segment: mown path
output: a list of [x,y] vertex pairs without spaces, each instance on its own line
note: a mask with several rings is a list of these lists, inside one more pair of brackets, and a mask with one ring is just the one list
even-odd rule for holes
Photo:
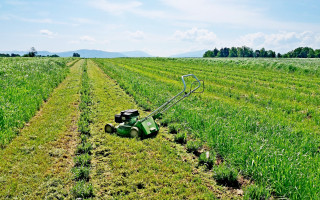
[[91,81],[93,104],[92,108],[93,112],[93,122],[91,128],[92,135],[90,140],[93,145],[93,154],[91,174],[91,180],[95,190],[95,194],[98,199],[108,199],[112,198],[119,199],[214,199],[215,197],[226,198],[237,198],[238,196],[217,185],[210,175],[195,167],[197,161],[196,158],[186,153],[182,146],[173,143],[163,127],[159,135],[155,138],[146,139],[142,141],[130,138],[122,138],[116,135],[105,134],[103,128],[106,123],[110,123],[114,121],[114,114],[118,113],[123,110],[137,108],[133,98],[127,95],[119,86],[91,61],[88,61],[88,74]]
[[[197,167],[197,158],[192,154],[186,153],[185,147],[173,142],[173,138],[163,126],[157,137],[143,140],[137,140],[104,133],[104,124],[114,122],[114,114],[130,108],[142,109],[138,108],[133,98],[127,94],[92,61],[88,60],[88,73],[90,81],[93,104],[91,108],[91,136],[89,140],[93,148],[89,182],[93,184],[95,199],[213,199],[217,198],[228,199],[242,198],[237,194],[240,190],[233,190],[217,185],[211,175],[202,168]],[[20,134],[5,148],[0,151],[0,199],[75,199],[70,192],[75,182],[71,170],[74,165],[75,149],[80,142],[78,129],[79,111],[78,105],[80,100],[81,75],[82,73],[81,66],[85,60],[81,60],[70,68],[70,72],[66,79],[55,89],[50,98],[42,107],[35,117],[22,129]],[[141,112],[142,117],[147,113]]]
[[21,131],[20,135],[15,138],[8,146],[0,151],[0,199],[10,199],[14,198],[21,199],[42,199],[50,197],[56,198],[69,196],[69,188],[72,184],[72,180],[70,170],[73,165],[74,150],[78,141],[77,123],[79,115],[78,107],[81,71],[80,67],[83,59],[72,66],[68,76],[54,91],[48,101],[44,104],[40,110]]

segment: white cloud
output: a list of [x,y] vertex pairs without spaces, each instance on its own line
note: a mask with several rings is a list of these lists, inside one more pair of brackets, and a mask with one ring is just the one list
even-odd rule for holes
[[95,38],[94,38],[90,36],[81,36],[80,39],[80,41],[89,42],[95,42],[96,41]]
[[320,34],[309,31],[299,32],[292,32],[280,31],[282,32],[268,34],[260,32],[249,34],[242,36],[233,43],[239,46],[244,45],[254,48],[261,48],[263,47],[281,52],[286,52],[294,49],[298,47],[302,47],[306,46],[314,48],[319,48],[320,44]]
[[146,34],[142,31],[138,30],[134,32],[126,32],[127,36],[128,34],[129,39],[136,41],[138,40],[142,40],[146,38]]
[[45,36],[49,38],[53,38],[56,34],[46,29],[42,29],[44,30],[40,30],[41,35]]
[[215,33],[208,31],[210,30],[204,29],[193,28],[191,29],[186,31],[182,31],[178,30],[174,33],[173,38],[176,40],[193,42],[210,43],[217,41],[217,37]]
[[177,10],[176,18],[182,20],[200,21],[204,22],[217,23],[243,24],[255,22],[263,17],[262,13],[262,9],[258,9],[248,5],[238,3],[237,1],[232,0],[228,0],[221,2],[222,1],[202,0],[193,1],[177,0],[161,0],[164,4],[173,8]]

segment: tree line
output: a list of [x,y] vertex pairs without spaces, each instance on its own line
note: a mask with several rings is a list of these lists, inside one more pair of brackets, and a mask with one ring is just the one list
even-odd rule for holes
[[274,58],[276,57],[281,58],[320,58],[320,49],[313,50],[312,48],[308,47],[300,47],[285,54],[276,53],[275,51],[271,50],[267,50],[264,48],[259,49],[261,50],[254,50],[251,48],[244,46],[240,47],[234,47],[228,48],[226,47],[219,50],[216,48],[213,50],[209,50],[204,53],[203,57],[251,57]]
[[[38,53],[37,51],[33,46],[26,55],[25,53],[22,57],[54,57],[59,57],[59,56],[55,54],[53,55],[41,56],[43,55],[37,55]],[[21,57],[19,54],[13,54],[15,53],[8,54],[4,53],[0,53],[0,57]],[[78,53],[73,53],[73,57],[80,57],[80,54]]]

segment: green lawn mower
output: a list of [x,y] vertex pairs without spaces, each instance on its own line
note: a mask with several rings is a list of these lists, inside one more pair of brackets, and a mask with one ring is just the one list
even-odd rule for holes
[[[160,127],[155,120],[161,118],[162,114],[174,105],[176,104],[193,93],[202,93],[204,90],[204,82],[199,80],[196,76],[191,74],[181,76],[184,87],[182,91],[155,110],[147,116],[139,120],[139,111],[135,109],[131,109],[125,110],[120,113],[115,115],[115,122],[120,124],[115,127],[109,123],[105,125],[105,133],[112,133],[116,132],[120,136],[126,137],[141,138],[145,138],[150,137],[156,135],[159,131]],[[186,84],[184,78],[192,76],[196,81],[192,82],[190,87],[190,91],[186,93]],[[202,86],[203,90],[199,92],[195,92]]]

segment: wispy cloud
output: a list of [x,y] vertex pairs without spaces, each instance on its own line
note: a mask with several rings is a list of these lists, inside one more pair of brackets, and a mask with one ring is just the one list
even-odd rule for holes
[[109,0],[91,0],[89,4],[90,5],[96,8],[107,12],[110,14],[117,15],[121,15],[126,14],[128,13],[133,14],[151,19],[160,18],[164,19],[162,18],[170,19],[170,17],[169,13],[162,10],[157,10],[153,9],[153,10],[143,8],[143,3],[139,1],[135,1],[117,2],[112,2]]
[[70,25],[69,23],[65,22],[57,21],[50,18],[33,18],[23,17],[16,15],[10,14],[8,15],[2,15],[0,18],[0,19],[7,20],[15,20],[25,22],[32,23],[49,24],[55,24],[66,25]]
[[117,3],[109,1],[110,0],[92,0],[91,2],[90,0],[90,5],[94,7],[108,12],[112,14],[119,15],[129,11],[134,11],[134,10],[142,5],[142,3],[138,1],[129,1],[122,3],[117,2]]
[[195,27],[189,30],[183,31],[178,30],[174,32],[173,38],[177,40],[184,41],[194,42],[209,43],[215,42],[217,39],[217,38],[216,34],[206,29],[199,29]]
[[307,46],[316,48],[320,46],[320,34],[313,32],[309,31],[297,32],[292,32],[280,31],[282,32],[268,34],[260,32],[248,34],[242,36],[234,43],[239,44],[246,45],[251,47],[260,48],[264,47],[283,52],[302,46]]
[[146,38],[146,34],[142,31],[138,30],[134,32],[129,32],[129,31],[124,34],[128,35],[129,39],[135,41],[137,41],[142,40]]
[[72,21],[78,24],[98,24],[98,22],[90,19],[88,18],[71,18]]
[[206,21],[218,23],[246,23],[250,22],[263,18],[262,12],[263,10],[252,7],[252,6],[241,4],[232,0],[226,0],[222,3],[218,1],[202,0],[195,1],[175,0],[176,1],[168,0],[160,0],[166,5],[174,8],[179,12],[177,16],[182,20],[193,20]]
[[58,35],[46,29],[42,29],[41,31],[40,29],[40,34],[49,38],[54,38],[54,36]]
[[87,42],[96,42],[96,39],[90,36],[84,35],[86,36],[81,36],[80,39],[80,41]]

